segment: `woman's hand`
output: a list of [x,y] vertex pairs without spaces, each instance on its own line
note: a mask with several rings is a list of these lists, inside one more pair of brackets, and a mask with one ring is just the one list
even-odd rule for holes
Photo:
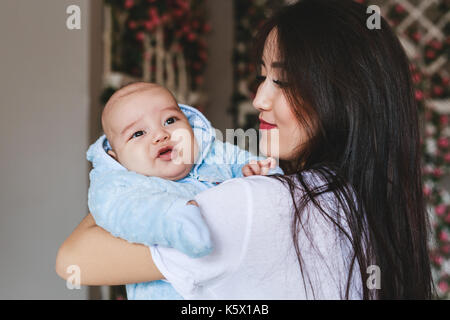
[[130,243],[125,240],[115,237],[103,229],[96,225],[92,215],[88,214],[79,225],[61,246],[58,252],[56,262],[56,271],[59,276],[65,280],[73,274],[67,272],[69,267],[74,265],[79,267],[81,280],[81,285],[119,285],[159,280],[164,278],[153,262],[149,248],[140,244]]

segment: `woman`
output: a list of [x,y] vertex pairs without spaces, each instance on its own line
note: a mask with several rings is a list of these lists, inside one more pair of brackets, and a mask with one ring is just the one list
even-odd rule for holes
[[[115,238],[97,226],[89,214],[60,248],[57,260],[57,272],[66,279],[65,268],[73,263],[81,267],[83,285],[112,285],[166,279],[186,298],[271,299],[429,299],[432,291],[430,267],[427,249],[427,222],[421,185],[420,157],[417,107],[412,92],[408,61],[398,40],[386,22],[382,18],[381,29],[368,30],[366,7],[351,1],[335,0],[304,0],[284,8],[264,25],[257,38],[256,55],[261,65],[260,84],[253,103],[266,125],[260,146],[265,155],[278,157],[286,175],[273,177],[254,177],[232,180],[202,193],[196,198],[213,236],[215,250],[209,257],[191,260],[172,248],[147,247]],[[270,133],[279,134],[278,148],[271,148]]]

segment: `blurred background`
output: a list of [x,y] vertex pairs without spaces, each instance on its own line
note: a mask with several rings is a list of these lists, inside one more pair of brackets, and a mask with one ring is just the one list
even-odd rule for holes
[[[87,200],[89,164],[85,157],[86,149],[101,133],[100,115],[104,103],[115,90],[132,81],[152,81],[167,86],[180,102],[192,105],[204,112],[213,125],[224,132],[226,128],[250,128],[256,125],[257,117],[251,104],[255,91],[255,68],[250,59],[251,40],[258,27],[271,12],[288,1],[259,0],[2,0],[0,4],[0,152],[0,299],[127,299],[123,287],[86,287],[70,290],[54,271],[57,249],[88,211]],[[411,61],[411,67],[421,114],[424,188],[433,230],[430,242],[434,276],[440,299],[450,298],[450,180],[449,176],[450,158],[450,73],[449,62],[450,0],[359,0],[366,3],[378,5],[397,33]]]

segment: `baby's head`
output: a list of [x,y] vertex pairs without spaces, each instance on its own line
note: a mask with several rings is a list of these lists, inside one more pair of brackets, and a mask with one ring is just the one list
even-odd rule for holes
[[168,90],[161,86],[149,83],[134,83],[119,90],[110,98],[103,111],[102,118],[102,126],[112,149],[107,153],[129,170],[148,176],[154,176],[175,181],[185,177],[191,170],[198,152],[198,146],[192,129],[186,117],[179,107],[174,97]]

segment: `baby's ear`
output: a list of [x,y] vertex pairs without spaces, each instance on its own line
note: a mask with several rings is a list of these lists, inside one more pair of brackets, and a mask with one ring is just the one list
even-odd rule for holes
[[107,151],[108,154],[116,160],[117,160],[117,157],[115,152],[111,149]]

